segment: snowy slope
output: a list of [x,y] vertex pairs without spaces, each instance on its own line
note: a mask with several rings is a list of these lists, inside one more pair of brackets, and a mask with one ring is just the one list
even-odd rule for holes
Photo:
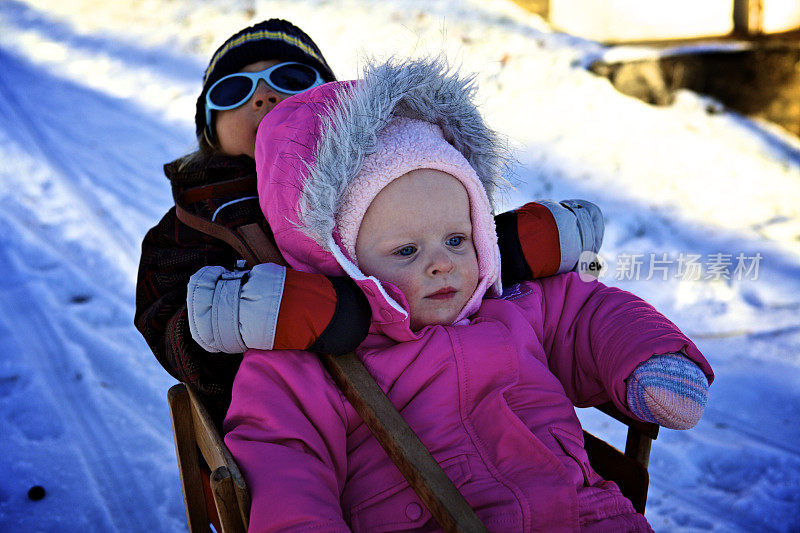
[[[341,78],[355,76],[364,55],[445,53],[463,68],[478,73],[481,103],[490,123],[511,137],[519,161],[506,207],[539,197],[584,197],[602,205],[608,222],[603,254],[610,267],[602,280],[644,296],[692,336],[718,372],[705,418],[688,433],[663,430],[652,451],[648,517],[657,531],[800,531],[800,312],[800,141],[775,128],[725,112],[708,115],[706,99],[687,92],[670,108],[654,108],[616,93],[610,85],[581,68],[604,51],[598,44],[551,32],[541,20],[502,0],[203,1],[190,3],[155,0],[108,2],[93,0],[0,1],[0,298],[0,449],[7,472],[0,480],[0,531],[182,531],[185,526],[165,395],[173,381],[159,366],[132,324],[140,238],[170,206],[170,192],[160,166],[192,148],[194,101],[206,60],[220,42],[240,27],[271,16],[289,17],[314,37]],[[581,413],[587,425],[622,445],[622,428],[592,413]],[[694,256],[703,268],[700,279],[680,279],[678,259]],[[738,254],[745,259],[759,257],[757,274],[734,275]],[[42,501],[29,500],[27,490],[39,484],[47,491]],[[643,261],[638,280],[626,267],[632,258]],[[718,266],[732,279],[712,275],[715,253]]]

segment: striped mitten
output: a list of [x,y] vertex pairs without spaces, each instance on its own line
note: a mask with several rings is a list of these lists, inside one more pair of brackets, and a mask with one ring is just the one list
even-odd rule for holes
[[631,412],[639,418],[672,429],[689,429],[696,425],[700,419],[707,402],[708,394],[708,380],[700,368],[681,353],[668,353],[654,356],[638,365],[627,381],[627,403]]

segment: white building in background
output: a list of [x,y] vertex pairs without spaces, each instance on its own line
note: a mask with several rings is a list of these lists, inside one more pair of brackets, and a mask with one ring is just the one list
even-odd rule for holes
[[549,0],[549,21],[555,27],[568,33],[603,42],[615,42],[680,39],[731,35],[735,28],[744,33],[780,33],[800,28],[800,0]]

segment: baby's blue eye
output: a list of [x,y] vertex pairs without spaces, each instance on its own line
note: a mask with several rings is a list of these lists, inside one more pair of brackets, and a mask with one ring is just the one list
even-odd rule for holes
[[462,244],[465,239],[463,236],[455,236],[450,238],[446,241],[446,245],[456,247]]
[[395,254],[401,256],[409,256],[413,254],[416,250],[415,246],[408,245],[396,251]]

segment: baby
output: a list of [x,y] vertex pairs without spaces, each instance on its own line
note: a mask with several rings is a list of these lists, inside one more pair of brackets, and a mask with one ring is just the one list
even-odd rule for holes
[[[490,531],[651,531],[647,522],[611,482],[604,481],[589,464],[574,406],[589,406],[611,401],[628,415],[678,428],[692,427],[700,419],[713,373],[695,345],[650,305],[627,292],[568,273],[501,289],[500,260],[490,198],[504,165],[499,137],[486,127],[472,101],[472,87],[436,62],[420,61],[374,67],[358,82],[327,84],[283,101],[260,123],[255,150],[261,205],[281,251],[291,267],[304,272],[349,276],[365,294],[372,311],[368,337],[355,352]],[[226,442],[243,471],[252,494],[251,530],[360,531],[437,530],[431,515],[324,370],[316,355],[307,352],[248,350],[235,379],[232,402],[225,421]]]

